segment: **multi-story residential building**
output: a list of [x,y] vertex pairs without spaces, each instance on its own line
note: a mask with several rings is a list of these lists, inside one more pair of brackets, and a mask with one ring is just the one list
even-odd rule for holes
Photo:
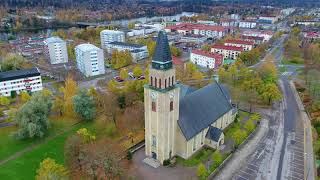
[[253,41],[255,45],[259,45],[263,43],[264,42],[264,38],[262,37],[254,36],[250,36],[242,35],[241,38],[242,39],[246,41]]
[[78,69],[87,77],[92,76],[103,74],[105,73],[105,69],[104,58],[103,50],[91,44],[81,44],[77,46],[76,45],[75,49],[77,65]]
[[30,92],[34,92],[39,91],[43,89],[42,84],[41,76],[39,70],[36,68],[30,68],[32,69],[17,70],[9,71],[0,73],[0,94],[3,96],[9,96],[13,93],[19,94],[23,91]]
[[192,34],[205,36],[208,38],[221,38],[225,36],[227,34],[233,31],[233,29],[232,27],[214,26],[202,24],[182,23],[180,24],[166,27],[165,30],[167,32],[176,32],[184,35],[188,35]]
[[244,51],[249,51],[254,47],[254,43],[255,42],[246,40],[234,39],[229,39],[231,40],[226,40],[224,44],[224,45],[228,46],[243,47]]
[[246,30],[241,33],[244,36],[262,37],[263,37],[263,42],[267,42],[272,38],[273,34],[273,32],[272,31],[268,31],[252,30]]
[[223,59],[223,55],[215,53],[213,53],[201,50],[193,50],[190,55],[190,58],[191,62],[197,65],[208,68],[213,69],[219,67],[222,63]]
[[108,52],[111,52],[116,49],[116,50],[120,51],[124,51],[126,50],[130,51],[134,62],[137,62],[148,57],[148,53],[147,46],[136,44],[120,42],[111,42],[106,45],[106,47]]
[[274,24],[275,22],[279,20],[279,17],[277,16],[260,16],[259,18],[259,22],[264,23]]
[[50,63],[53,64],[67,63],[68,61],[68,56],[66,42],[61,39],[62,38],[56,37],[49,37],[51,38],[47,38],[44,42],[45,46],[44,51],[47,57],[48,58],[50,59]]
[[243,47],[229,46],[224,45],[220,45],[216,44],[217,45],[213,45],[211,49],[211,52],[214,53],[222,54],[225,60],[226,59],[236,59],[240,54],[241,53],[244,51]]
[[101,43],[101,47],[104,49],[108,48],[107,47],[107,44],[111,42],[125,42],[125,33],[121,31],[111,30],[104,30],[100,32]]
[[243,20],[239,22],[239,28],[244,28],[253,29],[257,27],[257,22],[253,20]]

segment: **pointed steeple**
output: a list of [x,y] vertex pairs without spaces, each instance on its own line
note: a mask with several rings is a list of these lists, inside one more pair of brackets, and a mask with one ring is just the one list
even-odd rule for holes
[[169,44],[166,33],[164,30],[161,30],[158,35],[156,46],[154,54],[152,61],[152,68],[162,70],[172,69],[172,59]]

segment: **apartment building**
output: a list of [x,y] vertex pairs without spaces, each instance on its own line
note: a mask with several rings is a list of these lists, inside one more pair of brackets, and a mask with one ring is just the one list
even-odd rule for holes
[[51,64],[55,64],[66,63],[68,62],[68,56],[66,42],[61,39],[62,38],[56,37],[49,37],[51,38],[47,38],[44,42],[44,52],[46,56],[50,61]]
[[212,46],[211,51],[213,53],[217,53],[223,55],[224,59],[236,59],[240,54],[241,53],[244,51],[243,47],[229,46],[223,45],[219,45],[217,44]]
[[239,39],[229,39],[231,40],[226,40],[224,44],[224,45],[229,46],[241,47],[245,50],[243,51],[250,51],[254,46],[254,41],[243,40]]
[[106,47],[108,52],[111,52],[116,49],[116,50],[120,51],[124,51],[126,50],[130,51],[131,54],[133,58],[133,61],[136,63],[141,60],[146,58],[149,56],[147,48],[147,46],[136,44],[120,42],[109,42]]
[[257,22],[252,20],[243,20],[239,22],[239,28],[242,28],[253,29],[257,27]]
[[202,67],[209,68],[209,69],[213,69],[219,67],[222,63],[223,59],[223,55],[215,53],[213,53],[201,50],[193,50],[190,55],[190,58],[191,62]]
[[104,30],[100,32],[101,43],[101,47],[104,49],[108,48],[107,47],[107,44],[111,42],[125,42],[125,33],[121,31],[111,30]]
[[39,91],[43,89],[40,71],[36,68],[30,68],[32,69],[17,70],[9,71],[0,73],[0,95],[5,96],[9,96],[13,93],[19,94],[23,91],[30,92],[34,92]]
[[77,46],[76,45],[75,49],[77,65],[78,69],[87,77],[99,75],[105,73],[105,69],[104,58],[103,50],[91,44],[81,44]]

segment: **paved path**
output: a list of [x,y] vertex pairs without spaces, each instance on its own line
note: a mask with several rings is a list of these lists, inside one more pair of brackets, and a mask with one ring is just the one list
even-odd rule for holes
[[225,180],[229,180],[238,172],[248,159],[248,158],[255,150],[257,145],[261,140],[262,138],[266,136],[267,133],[269,128],[269,124],[268,120],[265,119],[261,120],[260,126],[258,128],[256,133],[253,138],[248,141],[246,145],[245,145],[240,149],[239,149],[235,152],[230,160],[224,168],[220,170],[216,176],[212,178],[214,179]]

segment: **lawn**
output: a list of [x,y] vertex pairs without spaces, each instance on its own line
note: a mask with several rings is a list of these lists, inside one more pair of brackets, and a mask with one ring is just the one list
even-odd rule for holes
[[304,63],[303,59],[289,59],[291,60],[283,58],[281,62],[282,64],[291,65],[299,65]]
[[206,160],[213,154],[214,150],[210,148],[204,148],[198,151],[198,152],[188,159],[185,159],[178,157],[177,160],[178,163],[183,165],[184,166],[188,167],[192,167],[197,165],[202,162]]
[[[64,144],[67,138],[74,133],[79,129],[85,127],[91,129],[93,123],[82,123],[76,125],[70,130],[64,133],[45,143],[40,145],[33,150],[24,154],[16,159],[10,161],[4,164],[0,170],[0,175],[1,179],[15,179],[19,180],[26,179],[34,179],[37,170],[40,162],[44,159],[48,157],[55,159],[59,163],[64,164]],[[28,145],[24,145],[25,148]]]
[[16,140],[10,135],[14,132],[18,130],[18,128],[14,126],[10,127],[5,127],[0,129],[0,160],[2,160],[11,155],[33,144],[39,143],[43,141],[48,137],[55,134],[63,129],[67,127],[69,127],[75,122],[70,120],[56,119],[52,120],[51,119],[52,128],[50,129],[48,134],[46,138],[40,139],[32,139],[20,140]]

